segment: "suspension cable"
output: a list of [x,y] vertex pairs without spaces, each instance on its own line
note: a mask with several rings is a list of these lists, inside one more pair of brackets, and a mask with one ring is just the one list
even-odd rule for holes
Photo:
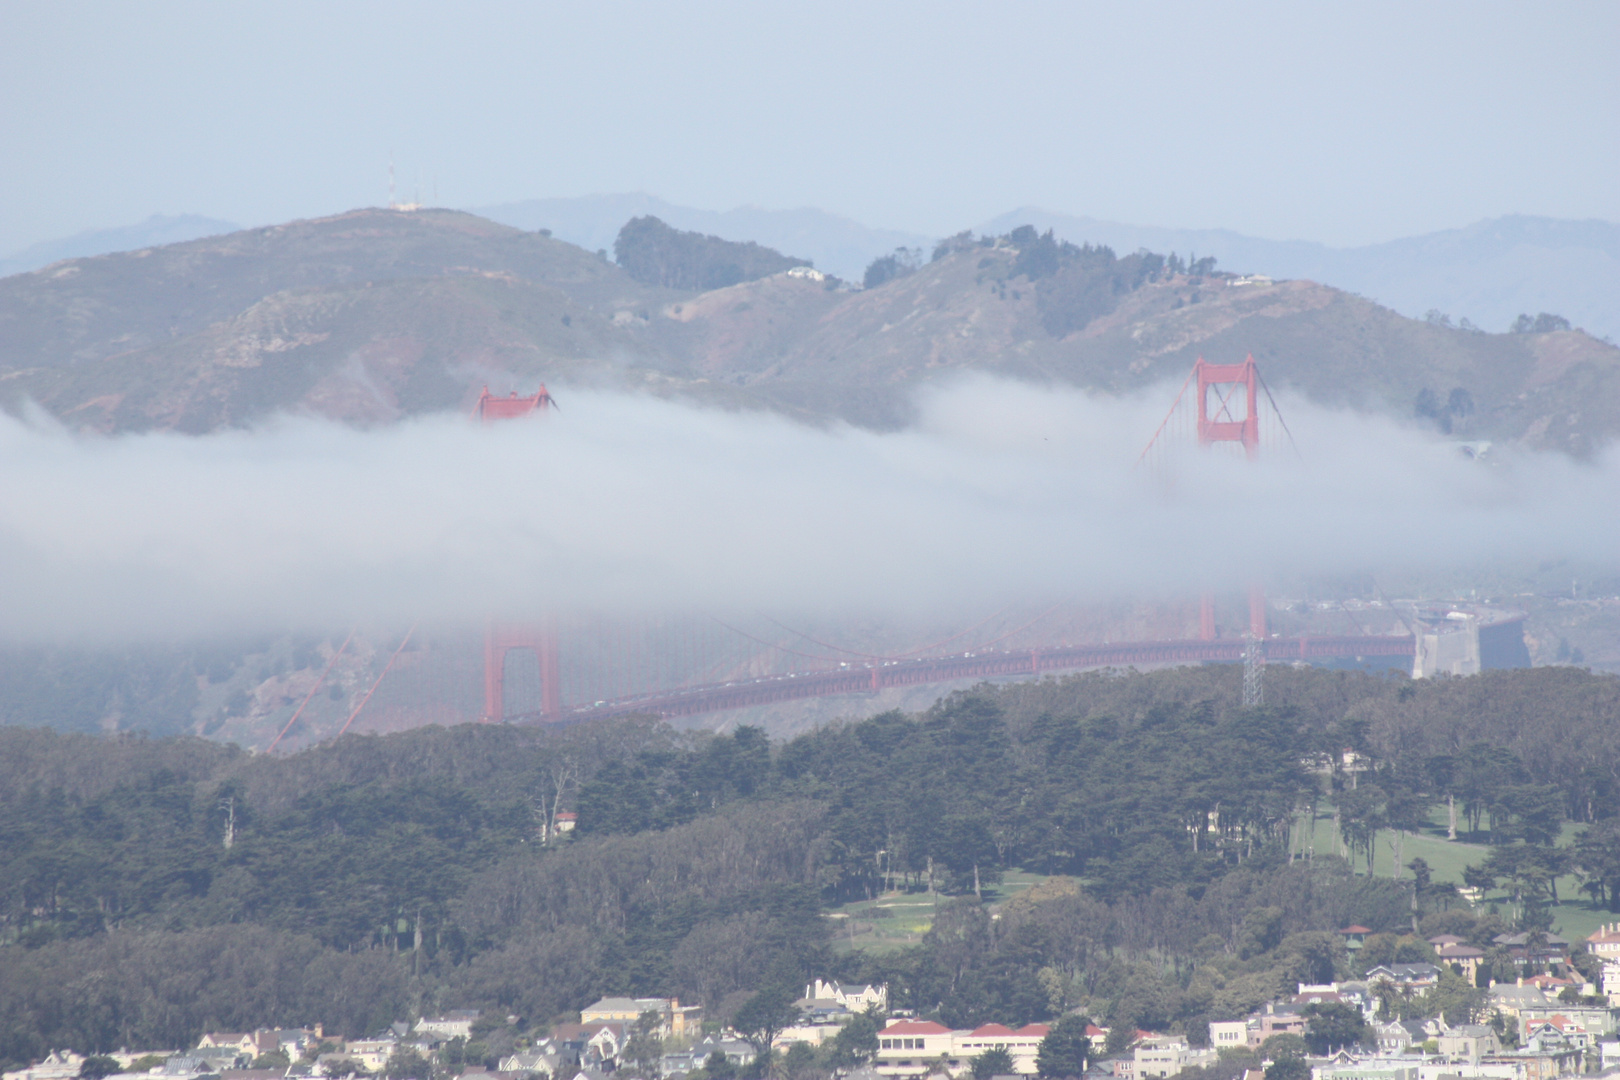
[[338,659],[346,649],[358,628],[351,630],[340,647],[333,655],[327,665],[287,724],[267,748],[266,753],[272,751],[287,734],[299,718],[332,669]]

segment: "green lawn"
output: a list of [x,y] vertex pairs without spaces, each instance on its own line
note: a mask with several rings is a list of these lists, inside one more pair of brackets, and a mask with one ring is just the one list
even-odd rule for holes
[[[835,928],[835,948],[842,952],[857,949],[879,952],[891,951],[919,941],[931,925],[939,895],[922,892],[897,891],[884,893],[872,901],[861,900],[830,909],[828,913],[838,924]],[[1043,875],[1014,870],[1006,872],[1000,885],[983,889],[985,903],[1000,903],[1048,878]]]
[[[1420,856],[1429,864],[1434,881],[1463,885],[1462,872],[1467,865],[1482,862],[1488,853],[1488,845],[1446,840],[1446,810],[1440,806],[1432,816],[1429,828],[1420,833],[1408,833],[1402,844],[1402,864]],[[1620,916],[1594,907],[1579,889],[1580,880],[1571,875],[1559,878],[1557,885],[1562,903],[1554,908],[1554,930],[1574,943],[1582,940],[1605,922],[1620,921]],[[1331,806],[1319,810],[1314,826],[1315,853],[1320,856],[1335,854]],[[1381,877],[1391,877],[1394,863],[1391,832],[1385,830],[1379,837],[1374,860],[1374,873]],[[1308,833],[1298,833],[1293,840],[1295,851],[1303,851],[1313,837]],[[1567,824],[1558,842],[1562,846],[1573,842],[1576,827]],[[1492,892],[1481,903],[1508,902],[1506,893]],[[1358,853],[1354,866],[1358,873],[1365,873],[1365,857]],[[1399,876],[1409,880],[1412,874],[1403,866]]]
[[[841,952],[853,949],[887,952],[918,942],[931,925],[938,896],[924,892],[896,891],[875,898],[850,903],[828,910],[837,923],[834,946]],[[1403,865],[1420,856],[1429,864],[1434,881],[1461,884],[1464,867],[1481,862],[1489,852],[1486,844],[1446,840],[1446,810],[1441,806],[1431,818],[1430,826],[1421,833],[1408,833],[1402,844],[1400,877],[1410,880],[1411,874]],[[1595,908],[1579,890],[1579,879],[1568,875],[1557,882],[1562,903],[1554,909],[1554,930],[1577,944],[1604,923],[1620,921],[1620,915]],[[1335,847],[1331,806],[1319,808],[1313,833],[1297,829],[1292,841],[1296,852],[1305,851],[1313,839],[1316,856],[1330,856],[1344,849]],[[1002,902],[1048,878],[1043,875],[1012,869],[998,886],[983,890],[986,903]],[[1374,874],[1391,878],[1394,864],[1391,831],[1380,834],[1374,860]],[[1567,825],[1559,844],[1572,844],[1576,828]],[[1508,903],[1506,893],[1491,893],[1482,901]],[[1358,873],[1365,873],[1364,856],[1358,855],[1353,866]]]

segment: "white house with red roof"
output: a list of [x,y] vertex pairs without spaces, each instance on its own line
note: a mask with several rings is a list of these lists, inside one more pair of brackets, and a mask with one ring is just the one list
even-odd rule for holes
[[1014,1072],[1023,1075],[1035,1075],[1038,1046],[1050,1031],[1047,1025],[1031,1024],[1015,1029],[999,1024],[985,1024],[971,1030],[953,1030],[935,1022],[897,1019],[878,1033],[879,1048],[873,1063],[877,1073],[889,1077],[923,1076],[940,1070],[953,1075],[968,1073],[973,1058],[993,1049],[1004,1049],[1012,1059]]
[[943,1025],[931,1021],[897,1020],[878,1032],[879,1047],[874,1059],[874,1067],[880,1075],[892,1077],[925,1075],[935,1070],[943,1057],[947,1062],[955,1055],[954,1032]]

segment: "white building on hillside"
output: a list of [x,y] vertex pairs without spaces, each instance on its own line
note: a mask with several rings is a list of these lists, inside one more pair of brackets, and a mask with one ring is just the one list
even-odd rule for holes
[[859,1013],[874,1005],[881,1011],[887,1011],[887,984],[872,985],[868,984],[849,984],[817,979],[806,987],[804,998],[816,1001],[833,1001],[854,1013]]
[[447,1041],[454,1038],[470,1039],[472,1026],[479,1018],[476,1010],[453,1010],[440,1016],[432,1017],[423,1017],[416,1022],[415,1033]]

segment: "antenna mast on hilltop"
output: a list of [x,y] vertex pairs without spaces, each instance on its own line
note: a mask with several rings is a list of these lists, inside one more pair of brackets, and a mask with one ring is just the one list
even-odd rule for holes
[[389,161],[389,199],[388,208],[397,211],[415,211],[421,209],[420,194],[421,182],[419,174],[417,185],[417,192],[415,201],[404,203],[398,202],[396,194],[396,179],[394,157],[391,151]]

